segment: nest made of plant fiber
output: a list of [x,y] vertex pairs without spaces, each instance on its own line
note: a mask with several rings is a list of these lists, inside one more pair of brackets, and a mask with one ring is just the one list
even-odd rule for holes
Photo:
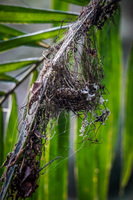
[[[96,112],[101,109],[101,98],[105,91],[104,87],[101,82],[104,76],[103,68],[96,49],[95,49],[89,32],[83,40],[73,41],[65,51],[64,54],[60,60],[52,69],[50,76],[48,78],[47,83],[44,94],[41,99],[37,114],[31,129],[29,132],[25,145],[18,160],[14,175],[12,180],[8,197],[14,195],[16,199],[21,198],[25,198],[31,196],[38,186],[37,181],[39,177],[40,169],[40,162],[42,151],[45,151],[44,144],[44,140],[46,143],[48,137],[46,133],[47,125],[50,120],[58,117],[60,113],[64,110],[69,111],[73,111],[77,115],[82,112],[84,114],[88,112],[93,113],[93,119]],[[34,89],[32,97],[29,102],[30,106],[28,108],[29,113],[40,92],[40,85],[35,83],[35,85],[32,89]],[[48,59],[45,63],[46,69],[50,63]],[[102,120],[95,117],[95,122]]]
[[[95,51],[95,56],[94,58],[92,54],[90,58],[90,56],[89,52],[92,52],[88,45],[82,47],[83,52],[78,52],[78,51],[75,46],[77,46],[75,43],[73,47],[72,45],[72,49],[75,48],[74,53],[75,55],[71,55],[73,50],[69,47],[69,51],[68,53],[66,49],[66,53],[62,62],[58,63],[57,64],[53,69],[50,77],[49,78],[44,96],[44,100],[46,109],[49,105],[51,109],[55,108],[55,112],[60,111],[64,109],[64,110],[76,112],[81,111],[90,111],[95,110],[98,104],[100,96],[104,93],[104,87],[101,86],[101,78],[103,78],[103,71],[102,66],[99,65],[97,61],[96,50]],[[71,56],[73,56],[73,62],[72,60]],[[86,56],[83,55],[85,52]],[[84,75],[83,73],[85,73],[85,77]],[[84,78],[87,77],[86,79]]]

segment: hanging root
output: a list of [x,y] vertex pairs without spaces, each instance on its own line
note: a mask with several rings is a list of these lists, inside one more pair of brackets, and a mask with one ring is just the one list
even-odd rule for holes
[[[73,111],[78,117],[81,113],[84,117],[81,129],[81,135],[83,136],[83,140],[88,139],[92,140],[87,133],[83,134],[87,126],[91,127],[89,131],[95,128],[95,124],[99,121],[102,125],[107,118],[110,112],[105,106],[103,96],[106,92],[105,87],[102,83],[104,77],[103,66],[97,51],[95,38],[92,35],[92,31],[91,27],[95,26],[96,28],[101,29],[108,17],[112,16],[117,7],[117,0],[107,1],[109,0],[92,0],[88,6],[83,9],[78,19],[75,23],[70,24],[69,28],[63,40],[59,43],[51,47],[48,52],[44,53],[45,57],[44,66],[37,80],[31,88],[27,110],[27,114],[20,138],[11,156],[6,163],[7,171],[6,169],[4,180],[11,174],[12,165],[16,165],[16,166],[9,189],[9,196],[15,195],[15,199],[24,198],[31,196],[38,186],[37,181],[41,167],[40,166],[40,161],[44,147],[48,137],[47,134],[47,125],[51,119],[58,118],[59,114],[64,110],[69,111]],[[88,122],[88,111],[90,114],[90,118]],[[93,30],[94,36],[95,34],[94,28]]]

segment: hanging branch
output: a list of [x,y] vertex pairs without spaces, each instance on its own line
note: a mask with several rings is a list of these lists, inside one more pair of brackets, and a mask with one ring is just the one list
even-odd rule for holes
[[[24,198],[31,196],[38,186],[36,181],[39,177],[40,167],[40,161],[42,153],[43,143],[47,141],[48,137],[47,132],[47,125],[51,119],[58,118],[62,110],[73,111],[77,116],[80,111],[86,116],[87,111],[93,113],[90,124],[87,122],[85,117],[81,132],[83,136],[83,140],[88,140],[90,139],[88,135],[84,133],[86,126],[95,126],[95,123],[99,122],[103,124],[107,118],[110,112],[105,106],[104,103],[103,94],[105,94],[104,87],[101,82],[104,76],[103,70],[96,48],[92,41],[90,31],[91,27],[94,26],[101,29],[108,17],[112,16],[117,7],[118,0],[114,0],[110,1],[106,0],[92,0],[89,5],[84,8],[77,21],[71,24],[63,40],[59,43],[51,47],[46,53],[44,51],[44,66],[38,77],[37,81],[34,82],[30,92],[26,116],[24,120],[18,141],[16,145],[5,163],[6,169],[5,173],[3,176],[3,186],[1,191],[0,200],[3,200],[9,187],[8,196],[14,196],[15,199]],[[104,111],[102,105],[104,105]]]

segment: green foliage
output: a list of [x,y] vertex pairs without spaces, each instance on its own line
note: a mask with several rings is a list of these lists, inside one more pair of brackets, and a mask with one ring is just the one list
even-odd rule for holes
[[25,33],[22,32],[14,28],[12,28],[3,24],[0,24],[0,39],[3,40],[7,40],[8,38],[17,36],[25,34]]
[[59,11],[49,10],[45,10],[29,8],[14,6],[0,5],[0,22],[3,23],[48,23],[61,22],[63,18],[64,20],[65,18],[65,22],[69,22],[71,18],[72,19],[75,19],[77,16],[77,14]]
[[85,145],[83,145],[84,143],[82,142],[80,134],[80,130],[82,125],[82,121],[81,118],[78,118],[77,125],[77,134],[76,147],[77,151],[76,160],[76,178],[78,195],[79,199],[95,199],[96,193],[97,174],[96,163],[95,154],[96,148],[92,143],[92,146],[89,142],[89,141],[85,143]]
[[4,141],[4,158],[6,159],[7,154],[10,152],[11,152],[12,148],[14,147],[16,142],[17,142],[17,136],[18,132],[17,127],[18,121],[17,117],[18,118],[17,114],[18,115],[17,107],[16,96],[14,92],[11,97],[10,99],[9,97],[10,110],[11,108],[10,113],[10,115],[7,127],[5,140]]
[[15,37],[5,41],[1,41],[0,44],[0,52],[3,52],[8,50],[14,48],[21,46],[28,43],[37,42],[35,41],[51,38],[57,36],[60,30],[60,33],[65,31],[64,30],[62,30],[67,27],[63,27],[63,29],[59,29],[61,28],[59,27],[55,27],[57,28],[53,28],[45,31],[41,31],[29,34],[27,34],[20,36]]
[[12,82],[18,83],[18,81],[14,78],[4,74],[0,74],[0,79],[1,81]]
[[[107,197],[109,180],[110,172],[115,153],[114,150],[114,145],[115,147],[118,132],[119,120],[120,97],[120,80],[121,76],[120,72],[121,68],[121,47],[119,33],[119,25],[120,19],[118,14],[114,18],[116,25],[117,23],[116,27],[114,27],[113,23],[107,23],[99,33],[98,41],[99,43],[99,50],[101,57],[104,57],[103,60],[105,75],[104,83],[110,94],[104,97],[108,99],[108,106],[111,112],[111,114],[109,117],[105,127],[101,127],[101,130],[99,130],[102,134],[102,138],[103,142],[101,146],[97,146],[97,162],[98,160],[97,168],[99,169],[98,178],[98,193],[99,199],[106,199]],[[108,26],[109,27],[108,34],[107,32]],[[117,85],[115,81],[115,80],[117,79]]]
[[[16,29],[3,24],[0,24],[0,39],[1,41],[5,41],[13,37],[13,38],[21,35],[25,35],[27,33],[18,30]],[[43,42],[35,41],[36,42],[28,43],[28,42],[23,44],[26,46],[31,46],[35,47],[33,46],[40,47],[42,46],[48,48],[49,46]]]
[[126,92],[125,99],[126,97],[125,108],[125,126],[123,131],[123,135],[122,156],[122,161],[123,161],[121,179],[121,193],[127,184],[130,177],[132,171],[133,161],[133,148],[132,131],[132,117],[133,109],[132,105],[133,93],[133,56],[133,46],[130,53],[129,61],[128,66],[127,70],[128,68],[126,79]]
[[29,58],[27,59],[23,59],[11,61],[5,62],[4,63],[0,63],[0,73],[4,73],[9,72],[20,69],[32,64],[37,63],[37,60],[38,62],[39,58]]
[[[109,179],[110,175],[110,171],[112,166],[115,152],[114,153],[114,148],[118,132],[119,118],[120,96],[120,80],[121,76],[120,72],[121,68],[121,47],[119,35],[119,21],[120,23],[119,15],[116,15],[114,18],[116,24],[116,28],[111,22],[106,23],[102,29],[102,30],[98,31],[97,38],[98,48],[103,64],[105,73],[104,82],[105,86],[110,92],[106,91],[107,95],[104,95],[104,99],[108,99],[106,106],[110,109],[111,113],[106,122],[106,126],[100,127],[94,138],[93,143],[88,142],[88,149],[83,149],[77,152],[77,172],[78,185],[79,199],[87,199],[87,197],[90,199],[96,199],[96,196],[98,196],[100,200],[107,199]],[[81,123],[79,118],[78,121],[77,142],[78,144],[80,140],[80,136]],[[117,85],[114,83],[117,78]],[[117,71],[115,70],[117,66]],[[115,103],[113,102],[115,98]]]
[[63,0],[63,1],[74,4],[78,5],[83,6],[87,5],[90,1],[91,0]]
[[67,197],[67,185],[68,167],[68,159],[65,159],[68,157],[69,147],[68,149],[69,142],[68,144],[69,138],[69,115],[68,113],[66,117],[66,113],[65,112],[61,114],[59,118],[58,125],[55,130],[57,135],[51,140],[49,150],[49,161],[56,157],[56,156],[60,156],[60,158],[52,165],[53,171],[50,170],[48,173],[48,199],[60,199],[65,200]]

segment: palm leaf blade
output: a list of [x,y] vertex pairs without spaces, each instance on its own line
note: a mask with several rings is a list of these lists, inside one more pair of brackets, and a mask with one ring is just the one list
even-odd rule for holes
[[4,73],[20,69],[29,65],[37,63],[37,60],[38,62],[39,58],[29,58],[27,59],[23,59],[11,61],[2,63],[0,63],[0,73]]
[[[119,34],[119,16],[116,15],[114,19],[117,25],[115,28],[113,24],[112,24],[107,34],[108,26],[108,24],[106,24],[100,33],[99,42],[101,43],[100,48],[100,56],[104,56],[103,63],[105,67],[105,84],[110,93],[109,97],[104,97],[109,99],[108,100],[108,106],[111,112],[111,115],[110,115],[105,127],[102,127],[101,131],[100,132],[99,138],[101,141],[101,133],[102,135],[103,144],[102,145],[97,147],[98,163],[97,169],[98,168],[99,169],[98,178],[98,195],[100,200],[106,199],[107,197],[108,188],[110,172],[114,156],[114,149],[117,136],[118,132],[119,114],[120,100],[120,72],[121,68],[120,55],[120,50],[121,48]],[[115,71],[115,70],[117,66],[117,71]],[[117,81],[117,86],[116,83],[116,79]]]
[[96,181],[95,170],[96,166],[95,155],[95,146],[93,145],[88,145],[88,142],[85,146],[84,143],[82,140],[82,137],[80,136],[81,122],[82,122],[81,118],[78,118],[77,127],[77,133],[76,148],[78,152],[77,151],[76,160],[76,166],[77,172],[76,177],[78,189],[78,196],[79,200],[91,199],[91,200],[95,199],[96,193],[95,187]]
[[122,156],[123,160],[121,180],[121,190],[125,189],[124,188],[127,184],[130,177],[132,171],[133,161],[133,148],[132,131],[132,118],[133,108],[132,104],[133,94],[133,87],[132,89],[133,83],[133,47],[132,48],[130,54],[130,58],[129,60],[127,76],[126,81],[126,94],[125,99],[126,97],[125,110],[125,125],[123,133],[122,151]]
[[17,128],[18,120],[17,122],[18,117],[17,114],[18,116],[17,107],[16,96],[14,92],[12,95],[12,99],[10,103],[12,104],[11,107],[11,111],[9,119],[7,128],[6,133],[6,135],[4,143],[4,157],[6,157],[6,156],[11,150],[14,145],[15,145],[17,137]]
[[66,2],[78,5],[83,6],[87,5],[90,1],[91,0],[64,0],[62,1]]
[[10,76],[4,74],[0,74],[0,81],[9,82],[13,82],[18,83],[17,79],[14,78]]
[[54,37],[62,33],[67,27],[68,26],[63,26],[62,29],[59,27],[49,29],[44,31],[40,31],[33,33],[31,33],[20,36],[12,38],[6,41],[1,41],[0,44],[0,52],[3,52],[8,50],[14,48],[24,45],[27,43],[31,43],[37,41],[46,39]]
[[22,7],[14,6],[0,5],[0,22],[3,23],[46,23],[61,22],[63,18],[64,20],[65,18],[65,22],[69,22],[71,20],[69,19],[74,19],[76,18],[78,14],[77,13],[65,12],[61,11],[45,10],[37,9]]

